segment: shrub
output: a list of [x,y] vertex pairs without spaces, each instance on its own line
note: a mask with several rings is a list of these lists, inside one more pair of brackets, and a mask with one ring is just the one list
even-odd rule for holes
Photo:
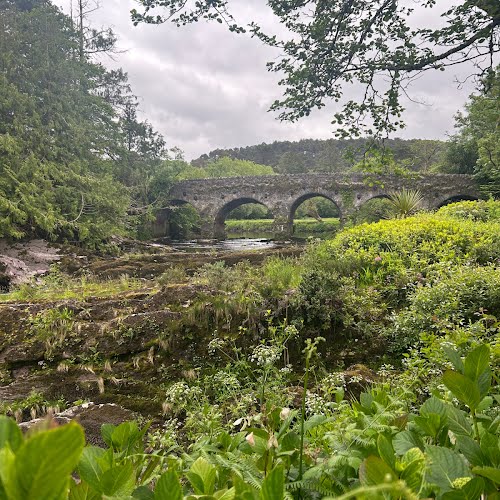
[[305,259],[306,267],[337,273],[341,276],[354,276],[359,284],[376,284],[392,294],[396,290],[402,290],[402,297],[397,297],[398,301],[406,296],[405,287],[412,286],[425,279],[432,280],[450,272],[453,267],[467,263],[486,264],[498,261],[500,257],[500,224],[447,219],[427,214],[423,214],[406,219],[382,221],[374,224],[365,224],[343,231],[332,240],[316,246],[311,249]]
[[414,343],[423,335],[442,334],[455,328],[470,325],[482,320],[486,315],[493,319],[500,318],[500,269],[491,266],[474,268],[464,266],[460,268],[451,276],[429,287],[418,287],[410,298],[410,306],[395,316],[392,343],[394,351],[403,350]]
[[300,275],[301,269],[296,259],[291,258],[269,257],[264,263],[262,267],[262,282],[257,284],[258,291],[265,297],[276,298],[281,297],[285,292],[296,287],[300,280]]
[[500,221],[500,201],[490,200],[486,201],[485,200],[469,201],[462,201],[457,203],[453,203],[440,208],[437,213],[438,216],[447,217],[449,218],[469,220],[478,222],[496,221]]

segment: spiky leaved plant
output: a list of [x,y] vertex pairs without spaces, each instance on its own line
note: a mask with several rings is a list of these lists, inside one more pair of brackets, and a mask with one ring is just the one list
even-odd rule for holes
[[410,189],[402,188],[400,191],[396,191],[390,194],[388,199],[391,205],[389,212],[390,218],[405,218],[416,213],[421,208],[423,196],[418,189]]

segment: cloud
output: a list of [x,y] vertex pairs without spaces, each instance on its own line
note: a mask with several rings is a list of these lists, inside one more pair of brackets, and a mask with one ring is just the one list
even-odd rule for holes
[[[189,160],[213,149],[243,146],[278,140],[298,140],[302,138],[332,138],[333,127],[330,122],[335,108],[331,104],[298,123],[283,123],[276,120],[276,115],[268,112],[269,106],[282,95],[278,85],[279,75],[267,72],[264,64],[276,56],[275,52],[256,39],[231,33],[222,25],[205,23],[179,28],[170,25],[133,27],[128,12],[137,5],[131,0],[105,0],[99,10],[92,13],[91,22],[96,25],[112,26],[124,51],[116,55],[114,59],[102,59],[109,66],[120,66],[127,72],[135,94],[139,95],[141,112],[165,138],[168,144],[182,148]],[[453,115],[462,107],[473,87],[470,81],[460,89],[452,83],[454,78],[464,79],[468,68],[454,69],[443,72],[429,72],[412,85],[411,96],[426,105],[408,101],[405,117],[407,128],[397,135],[406,138],[445,138],[447,132],[453,131]],[[247,2],[236,0],[236,17],[242,19],[257,18],[268,27],[276,23],[263,1]],[[58,4],[68,13],[70,0],[57,0]],[[355,96],[355,89],[351,89],[348,94]],[[450,5],[452,0],[442,0]]]

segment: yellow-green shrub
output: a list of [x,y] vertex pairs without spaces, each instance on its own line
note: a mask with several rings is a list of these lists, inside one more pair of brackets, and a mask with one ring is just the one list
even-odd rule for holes
[[439,209],[437,213],[438,216],[451,218],[485,222],[490,221],[500,221],[500,200],[497,201],[493,200],[478,200],[476,201],[464,201],[447,205]]

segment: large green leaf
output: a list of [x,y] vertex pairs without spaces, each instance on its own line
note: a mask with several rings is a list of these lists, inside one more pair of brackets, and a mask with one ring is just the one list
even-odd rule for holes
[[457,490],[453,490],[446,493],[442,496],[442,500],[479,500],[484,490],[484,481],[480,478],[473,478],[464,485],[461,489]]
[[441,400],[433,396],[432,396],[423,403],[419,411],[420,415],[425,416],[436,414],[444,418],[447,414],[447,405]]
[[16,478],[18,487],[22,500],[40,499],[49,500],[59,500],[67,497],[70,475],[74,470],[80,458],[85,443],[83,429],[77,424],[73,422],[58,428],[38,433],[26,440],[18,450],[16,457]]
[[360,482],[364,485],[370,486],[384,483],[394,481],[397,477],[393,470],[381,458],[374,456],[370,456],[364,460],[359,469]]
[[382,434],[380,434],[377,439],[377,446],[378,452],[383,461],[387,464],[394,469],[395,467],[396,458],[394,449],[390,440]]
[[11,419],[5,416],[1,415],[0,418],[0,449],[4,447],[8,443],[10,447],[14,452],[18,449],[21,444],[23,440],[22,432],[16,423]]
[[424,445],[421,438],[415,433],[411,431],[402,431],[397,434],[393,439],[393,446],[395,450],[398,455],[404,455],[408,451],[413,448],[418,448],[422,450],[424,449]]
[[260,496],[260,500],[283,500],[284,496],[284,470],[283,466],[278,466],[273,469],[263,481]]
[[214,491],[216,474],[216,468],[205,459],[203,457],[199,457],[193,464],[187,474],[187,476],[193,487],[198,494],[212,495]]
[[423,479],[424,463],[424,459],[417,459],[407,465],[403,472],[401,473],[400,477],[411,489],[415,491],[419,491]]
[[460,373],[448,370],[443,374],[443,382],[446,386],[459,400],[467,405],[473,412],[477,407],[481,400],[480,390],[478,384]]
[[154,499],[157,500],[183,500],[183,495],[181,485],[176,473],[174,470],[169,470],[161,476],[157,483],[155,488]]
[[82,481],[77,485],[74,481],[71,485],[70,489],[69,500],[100,500],[102,497],[101,493],[96,491],[87,483]]
[[485,431],[481,437],[480,446],[483,453],[489,460],[490,464],[500,467],[500,437],[493,434]]
[[452,363],[456,371],[463,373],[464,371],[464,364],[460,355],[456,350],[452,348],[447,346],[443,346],[443,350],[445,353],[447,357]]
[[417,425],[419,429],[422,433],[435,439],[443,428],[446,422],[447,418],[434,413],[423,416],[418,416],[414,417],[413,422]]
[[489,365],[490,359],[490,350],[487,344],[482,344],[469,353],[465,359],[464,366],[464,375],[479,385],[481,394],[481,397],[485,396],[489,389],[491,377]]
[[442,492],[453,490],[453,481],[458,478],[467,477],[471,476],[470,472],[464,459],[455,451],[447,448],[436,446],[429,446],[425,448],[427,461],[426,466],[426,478],[427,482],[437,485]]
[[136,421],[127,421],[129,422],[124,422],[116,427],[113,431],[111,435],[111,441],[114,448],[119,451],[124,451],[130,453],[138,440],[140,435],[140,431],[138,425]]
[[101,435],[105,443],[110,447],[112,447],[112,435],[116,427],[115,425],[107,423],[101,425]]
[[470,421],[465,412],[454,407],[450,405],[447,405],[447,423],[448,427],[454,434],[459,435],[470,435],[472,432],[472,427]]
[[82,481],[86,482],[94,489],[102,493],[101,484],[102,473],[110,467],[106,467],[101,459],[107,451],[99,447],[87,446],[84,449],[78,464],[78,472]]
[[497,484],[500,484],[500,470],[499,468],[491,467],[475,467],[471,470],[476,474],[491,480],[492,481]]
[[280,451],[287,451],[298,450],[300,446],[300,435],[293,431],[290,431],[283,437],[280,443]]
[[234,487],[229,489],[219,491],[214,494],[214,498],[218,500],[235,500],[236,496],[236,491]]
[[466,458],[470,464],[478,466],[480,465],[484,465],[487,459],[481,449],[479,444],[475,440],[468,436],[462,435],[456,435],[456,442],[459,450]]
[[120,497],[130,496],[135,488],[136,484],[136,478],[133,466],[129,462],[128,464],[113,467],[103,473],[100,479],[100,490],[104,495]]
[[15,455],[8,445],[0,450],[0,500],[16,499],[20,496],[18,491],[15,470]]
[[154,500],[155,498],[155,493],[152,491],[146,486],[141,486],[134,490],[132,494],[132,498],[136,500]]
[[259,493],[254,487],[247,483],[245,483],[243,479],[239,475],[234,475],[233,479],[233,483],[235,488],[236,497],[240,500],[259,500]]

